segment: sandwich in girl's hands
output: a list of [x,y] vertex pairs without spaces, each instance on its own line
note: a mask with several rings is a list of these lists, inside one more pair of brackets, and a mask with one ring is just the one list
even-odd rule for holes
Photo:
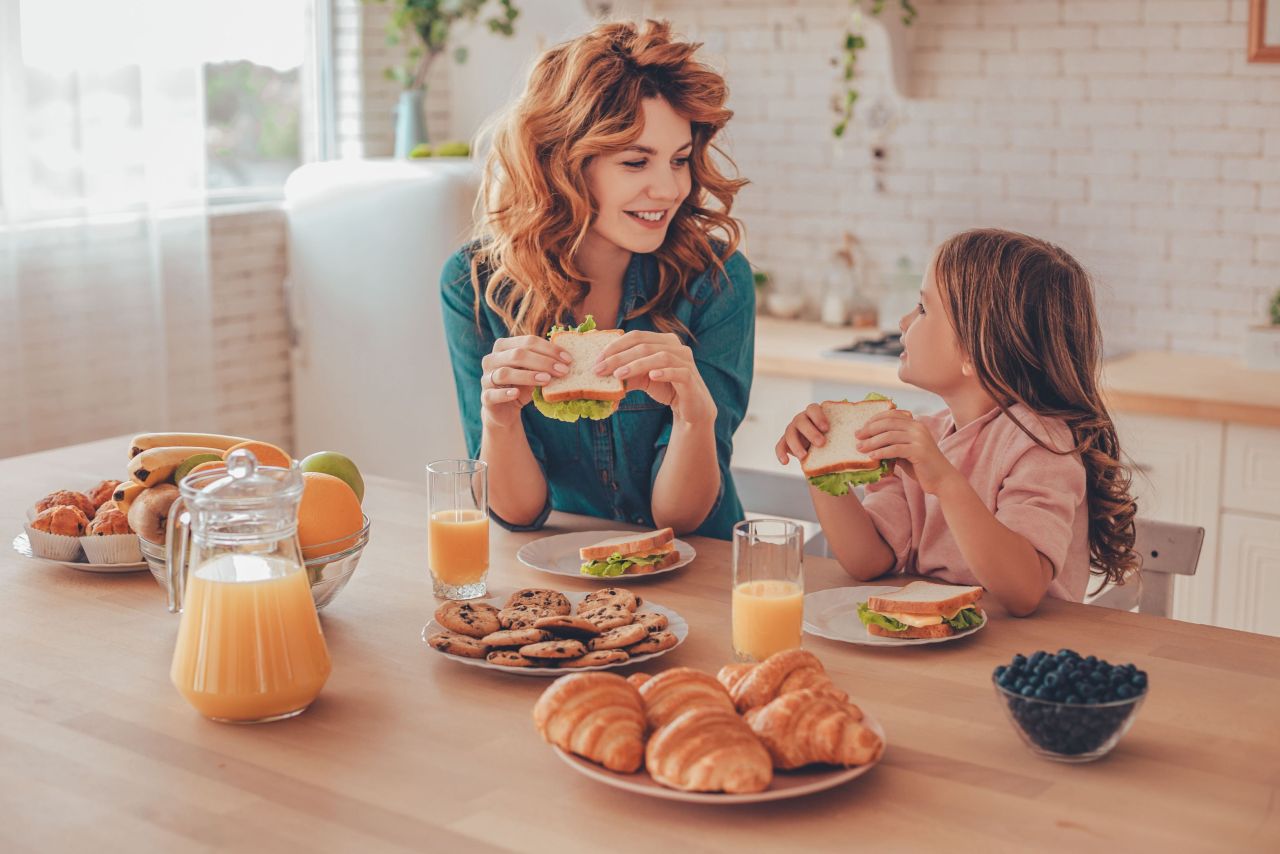
[[858,605],[858,615],[870,635],[907,639],[945,637],[982,626],[985,616],[977,605],[984,592],[981,586],[960,587],[923,581],[917,581],[906,585],[893,595],[873,596]]
[[855,487],[872,483],[893,474],[893,460],[875,460],[857,448],[858,440],[855,434],[874,416],[895,408],[893,400],[872,392],[862,401],[825,401],[820,406],[829,426],[825,444],[812,446],[802,462],[802,469],[812,485],[826,493],[838,497],[848,494]]
[[583,323],[576,327],[555,326],[548,335],[549,340],[573,356],[567,374],[555,377],[544,386],[533,388],[532,400],[539,412],[546,417],[572,423],[582,418],[601,420],[611,416],[626,393],[623,381],[615,376],[599,376],[592,369],[600,353],[624,333],[621,329],[597,330],[593,315],[588,315]]

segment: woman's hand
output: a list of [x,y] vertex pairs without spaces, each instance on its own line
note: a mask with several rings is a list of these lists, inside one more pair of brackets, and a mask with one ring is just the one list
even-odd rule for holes
[[896,459],[898,467],[918,482],[925,493],[934,495],[952,478],[962,476],[941,451],[932,435],[924,425],[914,420],[911,412],[900,409],[893,409],[873,417],[855,433],[859,450],[876,460]]
[[554,376],[567,374],[572,356],[544,338],[532,335],[497,339],[490,354],[483,358],[481,384],[482,419],[489,425],[505,428],[518,423],[521,408],[531,402],[533,389],[548,384]]
[[602,351],[596,365],[596,373],[601,376],[611,375],[623,380],[628,390],[640,389],[657,402],[670,406],[676,419],[689,424],[713,423],[718,411],[695,363],[692,351],[674,334],[643,331],[632,331],[624,334]]
[[813,403],[793,418],[775,447],[775,453],[780,462],[784,465],[788,464],[790,455],[801,461],[808,455],[809,447],[826,445],[825,433],[831,428],[819,404]]

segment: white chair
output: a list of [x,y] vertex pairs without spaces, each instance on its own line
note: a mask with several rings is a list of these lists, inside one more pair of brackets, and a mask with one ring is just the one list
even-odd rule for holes
[[797,474],[782,472],[775,473],[749,468],[733,468],[731,472],[742,504],[749,518],[763,516],[793,520],[801,523],[805,530],[805,553],[816,556],[828,556],[827,544],[809,494],[807,479]]
[[1086,600],[1090,604],[1121,610],[1132,610],[1136,607],[1139,613],[1168,617],[1172,610],[1174,595],[1174,575],[1195,576],[1204,537],[1203,527],[1140,518],[1135,520],[1135,548],[1142,557],[1141,572],[1137,579],[1124,585],[1107,585],[1097,594]]

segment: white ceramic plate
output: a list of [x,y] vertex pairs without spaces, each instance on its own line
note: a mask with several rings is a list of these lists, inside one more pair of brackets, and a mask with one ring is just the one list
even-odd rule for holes
[[[667,616],[668,630],[675,634],[677,641],[675,646],[658,652],[632,657],[628,661],[612,664],[573,668],[535,667],[522,668],[496,665],[485,660],[447,654],[428,645],[428,649],[457,663],[515,675],[541,677],[551,676],[556,677],[572,673],[628,667],[659,657],[679,647],[689,635],[688,622],[675,611],[656,604],[644,596],[644,602],[637,613],[654,612]],[[430,635],[445,630],[433,619],[424,626],[421,635],[424,645]],[[490,595],[485,601],[499,608],[513,590]],[[576,614],[577,605],[589,593],[577,592],[564,592]]]
[[37,556],[33,553],[27,534],[24,532],[13,539],[13,549],[25,557],[60,564],[78,570],[99,573],[126,573],[139,571],[147,567],[145,561],[119,564],[95,564],[84,561],[66,561],[54,560]]
[[[863,775],[879,762],[848,768],[835,768],[827,766],[786,771],[777,771],[768,789],[757,793],[739,794],[688,792],[667,788],[655,782],[644,769],[634,774],[617,773],[553,746],[556,753],[563,761],[579,773],[610,786],[643,795],[669,800],[708,804],[746,804],[800,797],[835,787]],[[884,731],[876,720],[864,710],[864,723],[885,741]]]
[[857,616],[857,605],[872,596],[892,594],[901,588],[891,586],[859,586],[828,589],[807,594],[804,598],[804,631],[817,636],[849,643],[877,646],[900,646],[932,644],[960,640],[986,628],[989,618],[976,628],[941,638],[897,639],[871,635]]
[[652,573],[630,574],[613,577],[598,577],[581,574],[582,563],[579,553],[580,549],[610,538],[632,535],[638,532],[618,531],[584,531],[550,536],[529,542],[519,549],[516,557],[526,566],[549,573],[600,582],[603,586],[650,578],[674,571],[690,563],[697,554],[691,545],[679,538],[674,541],[680,560],[672,566]]

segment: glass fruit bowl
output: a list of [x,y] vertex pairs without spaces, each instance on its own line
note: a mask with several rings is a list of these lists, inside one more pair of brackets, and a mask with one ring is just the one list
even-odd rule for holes
[[[363,527],[354,537],[354,542],[341,550],[304,560],[312,594],[317,610],[322,609],[333,600],[350,579],[369,540],[371,523],[366,514],[363,518]],[[163,590],[168,591],[166,546],[139,538],[142,552],[153,577]],[[329,542],[308,546],[307,551],[312,553],[327,551],[326,546],[346,544],[352,540],[351,534]]]
[[1070,703],[1026,696],[1002,686],[994,676],[992,682],[1001,704],[1024,743],[1036,754],[1056,761],[1079,763],[1095,760],[1111,751],[1131,726],[1146,695],[1146,690],[1132,697],[1108,702]]

